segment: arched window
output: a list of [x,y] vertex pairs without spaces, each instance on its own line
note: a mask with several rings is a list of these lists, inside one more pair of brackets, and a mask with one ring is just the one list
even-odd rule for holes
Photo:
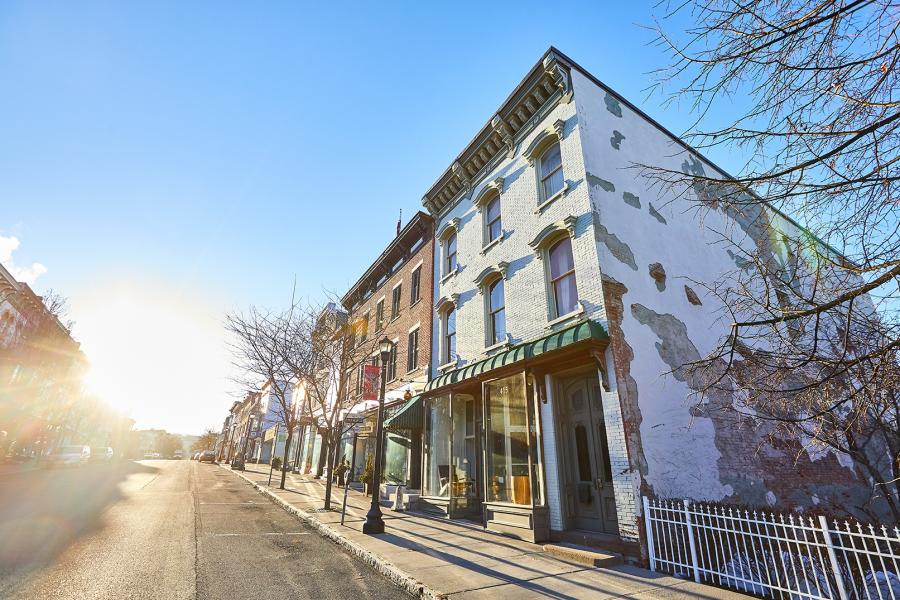
[[486,243],[492,242],[500,237],[502,233],[501,211],[500,200],[500,196],[498,195],[488,203],[485,214],[486,230]]
[[550,287],[552,294],[554,316],[558,317],[574,311],[578,308],[578,296],[571,242],[571,238],[567,236],[554,243],[548,250]]
[[505,314],[505,305],[504,282],[502,278],[499,278],[489,286],[488,301],[488,339],[489,345],[497,344],[506,340]]
[[443,312],[442,325],[443,334],[442,347],[442,364],[447,364],[454,360],[456,356],[456,312],[455,307],[451,306]]
[[559,143],[554,143],[545,150],[541,155],[538,162],[538,171],[540,183],[541,201],[546,201],[563,189],[564,181],[561,160],[560,146]]
[[457,268],[457,235],[455,231],[449,235],[445,241],[444,275],[451,273]]

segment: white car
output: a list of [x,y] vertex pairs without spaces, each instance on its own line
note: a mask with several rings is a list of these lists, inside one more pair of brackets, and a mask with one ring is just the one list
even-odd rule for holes
[[78,466],[88,463],[91,457],[91,450],[89,446],[85,445],[67,445],[59,447],[52,451],[48,457],[49,464],[55,466]]

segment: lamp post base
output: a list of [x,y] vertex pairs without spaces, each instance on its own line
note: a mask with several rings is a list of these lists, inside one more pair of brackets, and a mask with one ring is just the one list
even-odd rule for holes
[[366,520],[363,525],[362,532],[368,535],[383,534],[385,530],[385,526],[379,506],[377,504],[373,504],[366,516]]

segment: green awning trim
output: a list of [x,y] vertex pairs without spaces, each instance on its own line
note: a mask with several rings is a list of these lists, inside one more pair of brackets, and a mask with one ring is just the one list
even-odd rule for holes
[[443,374],[429,381],[425,388],[425,392],[440,388],[481,375],[491,370],[557,350],[576,343],[589,340],[604,341],[608,340],[607,330],[600,324],[591,320],[587,320],[543,337],[534,341],[521,344],[491,357]]
[[416,430],[422,427],[424,419],[421,396],[415,395],[383,422],[385,430]]

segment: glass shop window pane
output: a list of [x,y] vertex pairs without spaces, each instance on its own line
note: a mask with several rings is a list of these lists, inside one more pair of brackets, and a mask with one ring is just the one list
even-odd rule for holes
[[484,384],[488,403],[486,431],[487,441],[487,488],[486,493],[488,501],[512,503],[526,505],[532,505],[531,478],[529,472],[529,434],[526,414],[528,401],[523,375],[518,375]]
[[384,478],[387,483],[391,483],[407,485],[409,448],[411,447],[411,442],[409,438],[389,431],[386,435],[384,454]]
[[448,497],[450,492],[450,443],[449,434],[451,429],[450,410],[450,396],[441,396],[431,399],[426,406],[426,427],[424,445],[424,462],[425,466],[424,489],[425,495],[431,496]]
[[[474,397],[466,394],[455,394],[452,399],[453,405],[452,417],[453,425],[452,433],[453,437],[451,446],[453,455],[451,475],[451,492],[453,497],[467,500],[476,498],[477,492],[476,447],[474,433]],[[457,506],[460,507],[465,503],[457,502]]]

